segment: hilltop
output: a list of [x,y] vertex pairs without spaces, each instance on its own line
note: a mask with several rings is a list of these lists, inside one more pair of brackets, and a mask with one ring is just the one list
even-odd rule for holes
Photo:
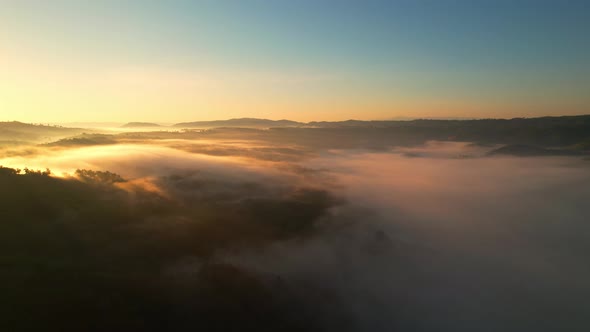
[[122,126],[122,128],[146,128],[163,127],[160,125],[155,123],[145,122],[130,122]]
[[205,121],[187,122],[175,124],[174,127],[193,128],[204,128],[227,127],[235,127],[258,128],[283,127],[293,127],[305,125],[304,123],[288,120],[274,120],[254,118],[234,118],[236,119],[223,120]]
[[79,128],[70,128],[54,125],[31,124],[15,121],[10,122],[0,122],[0,141],[5,143],[9,142],[14,143],[36,143],[45,141],[49,141],[62,138],[73,135],[81,134],[84,130]]

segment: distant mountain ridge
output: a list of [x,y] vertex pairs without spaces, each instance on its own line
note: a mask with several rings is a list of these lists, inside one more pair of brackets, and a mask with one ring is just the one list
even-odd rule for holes
[[259,128],[282,127],[292,127],[306,125],[304,123],[288,120],[274,120],[254,118],[233,118],[235,119],[224,120],[202,121],[190,122],[186,122],[175,124],[174,127],[191,128],[204,128],[227,127],[244,127]]
[[161,127],[161,125],[155,123],[145,122],[129,122],[122,126],[122,128],[130,128],[155,127]]
[[476,119],[433,119],[429,118],[408,120],[355,120],[353,119],[341,121],[315,121],[309,122],[305,125],[313,127],[331,128],[346,127],[379,127],[383,128],[394,127],[437,127],[466,125],[475,126],[488,126],[488,125],[509,127],[514,126],[533,126],[538,127],[568,125],[590,125],[590,115],[575,115],[573,116],[552,116],[529,118],[496,119],[492,118]]
[[[171,127],[158,125],[159,130],[167,128],[183,129],[198,128],[206,129],[225,128],[229,130],[251,130],[250,134],[261,135],[273,140],[284,139],[292,142],[303,141],[310,143],[344,147],[362,143],[376,148],[383,147],[385,142],[390,145],[419,144],[429,141],[453,141],[472,142],[480,144],[491,144],[514,145],[496,151],[495,154],[532,155],[562,154],[553,148],[568,148],[563,153],[571,154],[571,150],[590,152],[590,115],[570,116],[503,119],[458,120],[434,120],[430,119],[398,121],[370,121],[352,120],[332,122],[310,122],[306,123],[287,120],[276,120],[249,118],[179,123]],[[30,124],[18,122],[0,122],[0,140],[6,144],[37,143],[46,143],[84,133],[101,133],[95,130]],[[151,131],[156,123],[128,123],[129,128],[139,128],[139,131]],[[546,152],[530,147],[552,148]]]
[[[339,121],[321,121],[301,122],[283,119],[281,120],[274,120],[258,118],[236,118],[225,120],[197,121],[191,122],[185,122],[174,124],[173,127],[198,128],[235,127],[254,128],[287,127],[308,127],[331,128],[370,127],[386,128],[393,127],[438,127],[466,125],[487,126],[487,125],[512,127],[513,126],[533,126],[538,127],[568,125],[586,125],[590,124],[590,115],[577,115],[573,116],[551,116],[531,118],[492,119],[450,119],[430,118],[405,120],[354,120],[354,119]],[[145,124],[141,122],[133,122],[128,124]]]
[[[327,139],[322,137],[318,130],[341,134],[343,139],[352,139],[356,137],[360,140],[369,138],[397,142],[422,142],[430,140],[448,141],[464,141],[488,144],[515,144],[546,147],[562,147],[576,145],[577,149],[588,150],[590,139],[590,115],[578,115],[576,116],[553,116],[530,118],[495,119],[455,120],[430,119],[369,121],[357,120],[335,121],[317,121],[305,123],[287,120],[273,120],[248,118],[212,121],[201,121],[176,124],[175,127],[192,128],[217,128],[222,127],[245,128],[271,128],[282,129],[283,134],[289,133],[293,134],[305,132],[308,138],[317,136],[317,140]],[[559,152],[553,150],[549,151],[533,151],[529,149],[508,148],[498,151],[498,154],[555,154]]]

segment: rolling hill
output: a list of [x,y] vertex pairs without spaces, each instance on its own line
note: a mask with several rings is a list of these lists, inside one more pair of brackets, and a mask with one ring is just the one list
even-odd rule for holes
[[175,124],[174,127],[189,128],[205,128],[228,127],[260,128],[281,127],[295,127],[305,125],[303,123],[287,120],[275,120],[252,118],[237,118],[235,119],[224,120],[204,121],[188,122]]

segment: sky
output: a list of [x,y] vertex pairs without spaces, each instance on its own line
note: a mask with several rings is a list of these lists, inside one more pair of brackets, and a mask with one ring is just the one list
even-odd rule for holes
[[427,117],[503,118],[587,114],[590,104],[590,1],[504,0],[356,0],[192,0],[112,0],[92,1],[0,0],[0,121],[51,122],[146,121],[167,123],[247,117],[309,121],[315,120],[384,119]]

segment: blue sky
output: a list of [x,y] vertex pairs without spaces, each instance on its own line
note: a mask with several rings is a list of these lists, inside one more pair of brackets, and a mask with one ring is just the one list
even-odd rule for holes
[[587,113],[590,102],[590,1],[482,1],[393,1],[306,0],[126,1],[16,1],[0,0],[0,37],[3,41],[1,60],[8,73],[0,83],[0,106],[7,117],[58,121],[121,120],[177,121],[244,116],[255,116],[304,120],[323,119],[463,116],[468,117],[500,117]]

